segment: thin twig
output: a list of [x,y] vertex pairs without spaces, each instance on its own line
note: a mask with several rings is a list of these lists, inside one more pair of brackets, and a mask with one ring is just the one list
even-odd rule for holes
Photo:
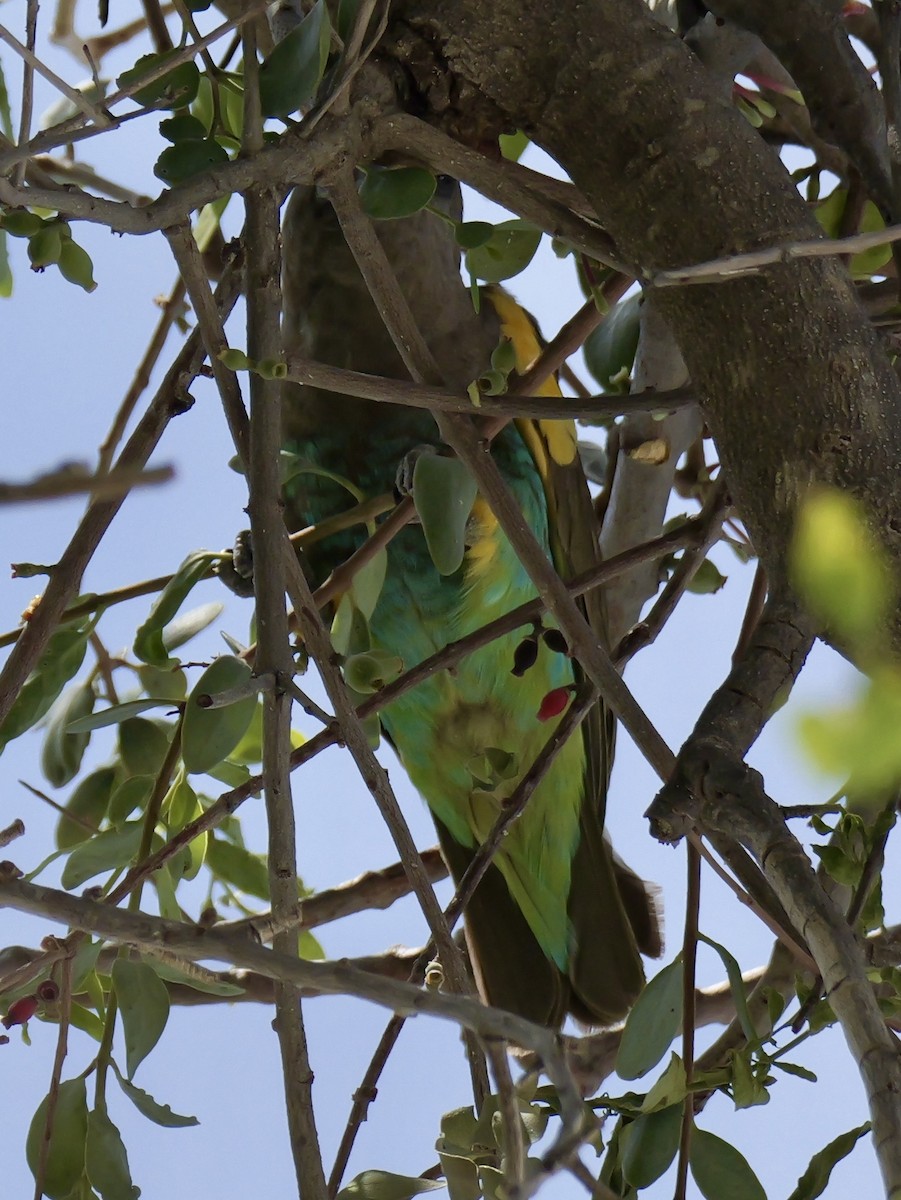
[[691,1089],[693,1075],[695,1028],[695,985],[701,877],[701,856],[690,842],[686,848],[687,860],[687,894],[682,955],[683,963],[683,987],[682,1054],[687,1090],[683,1105],[676,1184],[673,1200],[685,1200],[687,1184],[691,1141],[694,1119],[693,1099]]

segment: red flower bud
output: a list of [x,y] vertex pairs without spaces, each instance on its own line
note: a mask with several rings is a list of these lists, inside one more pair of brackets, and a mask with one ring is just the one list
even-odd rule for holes
[[27,1023],[37,1010],[38,1002],[36,995],[22,997],[11,1004],[6,1015],[2,1020],[2,1024],[7,1030],[13,1026]]
[[47,979],[40,984],[37,989],[37,997],[43,1002],[48,1003],[56,1001],[59,996],[59,986],[52,979]]
[[570,687],[558,687],[547,693],[542,700],[537,714],[539,721],[546,721],[558,716],[565,710],[569,703],[570,697]]

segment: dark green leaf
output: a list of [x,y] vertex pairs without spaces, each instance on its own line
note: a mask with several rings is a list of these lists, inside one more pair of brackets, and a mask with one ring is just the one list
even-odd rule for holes
[[431,200],[436,190],[436,178],[430,171],[415,167],[385,168],[369,166],[360,189],[360,197],[364,211],[373,219],[392,219],[408,217],[422,210]]
[[494,233],[494,226],[487,222],[481,221],[459,222],[454,230],[457,243],[463,250],[471,250],[481,246],[490,240]]
[[175,116],[160,121],[159,132],[164,138],[173,143],[192,140],[196,141],[205,139],[207,135],[207,130],[203,122],[191,114],[182,112]]
[[444,1182],[424,1179],[420,1177],[409,1177],[378,1170],[367,1170],[358,1175],[338,1193],[339,1200],[407,1200],[411,1197],[425,1192],[443,1188]]
[[[106,815],[116,774],[113,767],[103,767],[84,777],[74,789],[64,807],[64,812],[80,818],[97,830]],[[93,834],[82,824],[61,814],[56,830],[56,844],[59,849],[68,849],[90,838]]]
[[680,1029],[682,1009],[683,965],[680,956],[660,971],[644,988],[628,1016],[616,1058],[616,1071],[621,1078],[629,1080],[641,1077],[661,1060]]
[[630,1184],[639,1189],[649,1186],[664,1174],[672,1162],[678,1149],[681,1130],[683,1105],[676,1104],[650,1113],[645,1113],[623,1127],[621,1134],[623,1175]]
[[727,1197],[731,1200],[766,1200],[765,1191],[744,1156],[733,1146],[710,1132],[695,1127],[692,1136],[689,1160],[692,1176],[705,1200],[722,1200]]
[[133,648],[136,656],[144,662],[161,667],[168,663],[169,657],[163,635],[164,628],[175,616],[187,596],[197,583],[211,573],[211,566],[219,557],[206,551],[200,551],[191,554],[186,558],[153,604],[149,616],[137,631]]
[[526,222],[519,219],[513,219],[496,225],[492,238],[466,253],[466,266],[471,275],[488,283],[500,282],[522,272],[533,258],[541,239],[542,233]]
[[169,147],[161,153],[154,167],[154,174],[160,179],[171,186],[179,184],[211,168],[229,161],[228,153],[214,138],[180,142]]
[[589,336],[584,345],[585,362],[591,374],[604,390],[627,390],[625,383],[632,369],[639,338],[641,293],[638,293],[618,302],[607,314],[602,323]]
[[135,1187],[131,1180],[126,1150],[117,1128],[103,1109],[93,1109],[88,1116],[86,1151],[86,1170],[91,1183],[99,1192],[103,1200],[136,1200],[140,1195],[140,1189]]
[[313,99],[325,70],[330,42],[331,26],[325,0],[317,0],[313,7],[296,28],[278,43],[260,67],[259,86],[262,109],[265,116],[285,119],[292,113],[305,106]]
[[89,732],[72,732],[69,723],[92,713],[96,697],[93,686],[89,681],[73,686],[65,691],[55,703],[49,713],[41,757],[42,769],[45,776],[54,787],[60,787],[71,781],[78,772],[84,752],[90,739]]
[[137,821],[118,829],[107,830],[78,845],[70,854],[62,873],[62,886],[70,891],[100,873],[125,866],[133,859],[139,848],[144,823]]
[[56,631],[51,637],[38,666],[24,685],[0,727],[0,750],[43,717],[60,694],[66,683],[76,674],[83,660],[88,636],[88,629],[65,627]]
[[195,1126],[200,1123],[195,1116],[184,1116],[173,1112],[168,1105],[160,1104],[148,1093],[124,1077],[113,1061],[113,1068],[123,1092],[143,1115],[156,1124],[168,1128],[178,1128]]
[[225,692],[248,682],[252,674],[250,667],[242,660],[229,656],[223,656],[213,661],[197,682],[186,703],[182,732],[182,754],[186,769],[192,773],[202,772],[222,761],[238,744],[250,725],[257,703],[256,695],[252,693],[232,704],[217,708],[202,708],[198,702],[198,698]]
[[[85,1081],[82,1077],[60,1083],[55,1109],[53,1125],[43,1181],[43,1194],[51,1200],[66,1200],[84,1171],[88,1116]],[[31,1172],[36,1177],[46,1125],[48,1098],[44,1097],[33,1118],[26,1139],[26,1158]]]
[[113,965],[112,980],[122,1018],[126,1048],[126,1063],[128,1079],[132,1078],[138,1066],[155,1046],[167,1023],[170,1005],[167,989],[154,970],[148,965],[139,961],[118,958]]
[[[144,106],[178,108],[189,105],[196,96],[200,79],[200,73],[195,63],[188,62],[181,64],[154,81],[137,90],[133,95],[134,102]],[[175,49],[142,56],[133,67],[116,78],[120,89],[126,89],[138,81],[152,69],[174,57],[179,52]]]
[[269,900],[269,889],[267,868],[262,858],[243,848],[225,840],[211,836],[207,846],[206,863],[214,875],[241,891],[263,900]]
[[826,1188],[832,1171],[837,1163],[851,1153],[859,1139],[871,1130],[868,1122],[858,1127],[840,1135],[813,1156],[806,1170],[799,1180],[796,1188],[792,1193],[788,1200],[813,1200],[822,1195]]
[[432,561],[441,575],[451,575],[459,569],[465,552],[465,533],[477,492],[477,486],[469,470],[458,459],[425,452],[417,458],[413,473],[412,495]]

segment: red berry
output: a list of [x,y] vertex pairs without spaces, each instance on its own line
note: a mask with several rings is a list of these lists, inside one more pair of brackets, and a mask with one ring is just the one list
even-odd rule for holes
[[6,1015],[2,1020],[3,1025],[7,1030],[13,1026],[27,1023],[37,1010],[38,1002],[36,995],[22,997],[11,1004]]
[[570,699],[570,689],[566,687],[560,687],[552,690],[545,695],[541,702],[537,716],[540,721],[546,721],[560,715],[566,708]]

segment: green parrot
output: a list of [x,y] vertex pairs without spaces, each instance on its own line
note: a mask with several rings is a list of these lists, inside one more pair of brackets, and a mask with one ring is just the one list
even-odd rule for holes
[[[607,1025],[625,1016],[644,982],[640,953],[659,954],[660,938],[654,900],[643,882],[615,858],[601,828],[612,749],[612,725],[600,704],[566,745],[508,833],[465,911],[467,944],[480,991],[489,1002],[544,1024],[559,1026],[569,1013],[589,1026]],[[579,676],[559,637],[532,637],[521,629],[498,639],[415,687],[381,712],[381,727],[431,811],[450,872],[457,881],[559,719],[560,699]],[[306,527],[391,490],[420,454],[442,448],[429,412],[363,400],[285,383],[283,443],[296,466],[285,486],[286,519],[292,531]],[[369,644],[412,667],[443,647],[535,596],[535,589],[486,504],[477,496],[467,525],[463,563],[452,575],[438,574],[419,524],[410,524],[388,545],[386,577],[368,625]],[[321,362],[390,378],[409,378],[375,308],[326,198],[313,187],[294,190],[284,222],[284,349]],[[446,382],[462,390],[483,372],[502,336],[511,339],[520,371],[540,352],[534,327],[521,308],[501,289],[488,289],[478,314],[461,279],[459,254],[450,224],[424,210],[410,218],[375,222],[377,233]],[[570,421],[516,421],[493,440],[493,455],[535,534],[564,578],[599,561],[593,512]],[[368,536],[360,526],[318,541],[305,553],[305,568],[317,585]],[[435,202],[456,220],[463,212],[457,183],[441,179]],[[593,592],[586,611],[602,637],[602,603]],[[500,779],[485,769],[486,760],[508,764]]]

